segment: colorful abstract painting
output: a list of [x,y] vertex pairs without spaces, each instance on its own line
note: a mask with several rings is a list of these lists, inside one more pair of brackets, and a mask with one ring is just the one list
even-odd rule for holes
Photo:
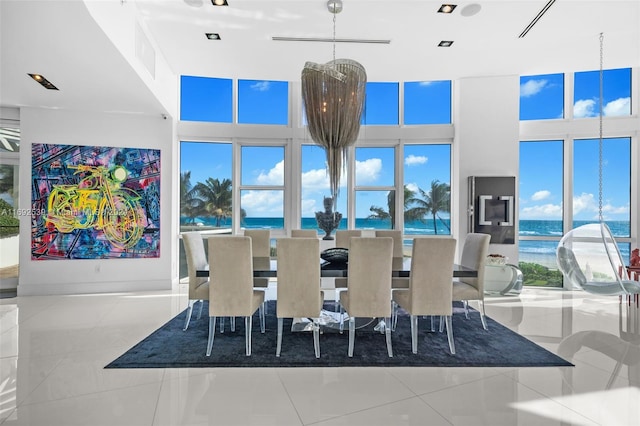
[[35,260],[61,259],[150,258],[160,257],[160,150],[150,149],[43,144],[32,144],[32,192],[31,227],[32,234],[31,257]]

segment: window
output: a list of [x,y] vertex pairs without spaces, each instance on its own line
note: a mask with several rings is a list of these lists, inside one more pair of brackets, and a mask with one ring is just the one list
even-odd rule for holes
[[546,75],[524,76],[520,77],[520,120],[564,119],[564,74],[548,74]]
[[231,123],[233,119],[232,97],[233,95],[232,80],[227,79],[187,76],[181,76],[180,101],[180,119],[187,121],[220,122],[225,123]]
[[[603,116],[622,116],[631,114],[631,68],[603,70]],[[574,73],[574,100],[573,113],[575,118],[598,117],[600,112],[600,71],[578,72]]]
[[[233,207],[232,198],[232,144],[221,142],[195,142],[181,141],[180,149],[180,232],[197,230],[202,231],[231,232]],[[188,276],[184,247],[180,243],[179,256],[179,274],[181,278]]]
[[[631,171],[630,164],[631,138],[604,138],[603,143],[602,196],[602,211],[605,222],[609,225],[614,237],[630,237],[630,215]],[[599,139],[581,139],[574,142],[574,152],[573,227],[599,221]],[[628,260],[628,251],[625,256]]]
[[404,125],[451,124],[451,80],[444,81],[430,81],[408,82],[404,82]]
[[238,80],[238,123],[253,124],[288,125],[288,82],[260,80]]
[[546,141],[532,141],[520,142],[519,187],[519,266],[524,275],[526,285],[554,287],[562,287],[562,276],[556,269],[556,247],[563,233],[563,140],[548,140]]
[[[326,154],[324,149],[316,145],[302,145],[301,158],[301,229],[317,229],[320,235],[323,235],[323,231],[318,228],[315,213],[319,211],[324,211],[324,207],[323,203],[324,197],[330,197],[329,180],[326,170]],[[342,174],[340,193],[338,197],[336,210],[342,214],[342,219],[338,229],[346,229],[348,221],[347,208],[348,191],[346,191],[347,173]]]
[[365,108],[362,116],[361,123],[365,125],[399,125],[399,84],[396,82],[367,82],[366,89]]
[[280,229],[284,228],[284,146],[241,146],[241,177],[240,196],[242,221],[241,226],[245,228],[259,228]]
[[404,146],[404,234],[425,235],[451,235],[450,215],[451,195],[450,191],[451,171],[451,148],[449,144],[413,144]]
[[395,210],[395,149],[391,147],[381,148],[355,148],[355,209],[356,213],[355,222],[355,228],[360,229],[364,228],[387,229],[393,229],[396,223],[394,214]]

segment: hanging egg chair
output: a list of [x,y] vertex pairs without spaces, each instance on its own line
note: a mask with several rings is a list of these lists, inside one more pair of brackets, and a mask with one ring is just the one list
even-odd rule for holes
[[635,295],[640,294],[640,282],[630,280],[624,259],[608,226],[604,221],[602,212],[603,196],[602,192],[603,182],[603,63],[603,34],[600,32],[600,82],[599,147],[599,222],[580,226],[566,233],[560,241],[556,251],[556,258],[558,266],[563,275],[573,288],[578,288],[590,293],[601,295]]
[[640,282],[631,280],[627,272],[626,265],[607,223],[602,222],[579,226],[565,234],[558,244],[556,255],[558,267],[573,288],[578,288],[590,293],[602,295],[627,295],[640,293]]

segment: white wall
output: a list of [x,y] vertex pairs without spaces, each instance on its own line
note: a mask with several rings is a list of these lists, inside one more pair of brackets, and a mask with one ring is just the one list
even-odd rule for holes
[[173,213],[176,209],[172,191],[175,163],[173,143],[174,128],[172,120],[164,120],[160,117],[144,117],[120,114],[101,114],[79,111],[67,111],[32,108],[22,108],[21,113],[21,130],[22,134],[20,166],[20,208],[29,208],[31,197],[31,144],[36,143],[148,148],[161,149],[161,205],[160,258],[154,259],[38,260],[31,260],[30,247],[30,223],[28,217],[21,217],[20,230],[20,265],[18,295],[49,294],[62,294],[170,289],[174,283],[172,277],[176,276],[176,248],[173,239]]
[[[454,88],[454,121],[456,128],[453,147],[454,159],[459,160],[453,165],[452,194],[458,194],[452,201],[452,212],[456,212],[458,227],[453,232],[455,237],[461,242],[469,231],[467,227],[468,218],[467,199],[468,195],[467,178],[471,176],[518,176],[519,162],[519,76],[508,76],[476,77],[458,80]],[[499,253],[509,257],[509,263],[518,263],[517,225],[518,221],[516,204],[515,220],[516,228],[516,243],[511,245],[501,244],[491,244],[490,253]],[[516,200],[518,195],[518,181],[516,177]]]

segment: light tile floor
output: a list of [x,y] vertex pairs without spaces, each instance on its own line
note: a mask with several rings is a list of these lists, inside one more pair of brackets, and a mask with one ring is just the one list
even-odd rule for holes
[[0,300],[0,425],[137,425],[452,425],[597,425],[630,426],[640,424],[640,309],[619,303],[617,297],[598,297],[579,292],[527,289],[518,297],[488,298],[487,315],[574,363],[576,367],[510,368],[317,368],[295,369],[102,369],[105,365],[187,307],[186,287],[181,285],[176,291],[117,294],[23,297]]

